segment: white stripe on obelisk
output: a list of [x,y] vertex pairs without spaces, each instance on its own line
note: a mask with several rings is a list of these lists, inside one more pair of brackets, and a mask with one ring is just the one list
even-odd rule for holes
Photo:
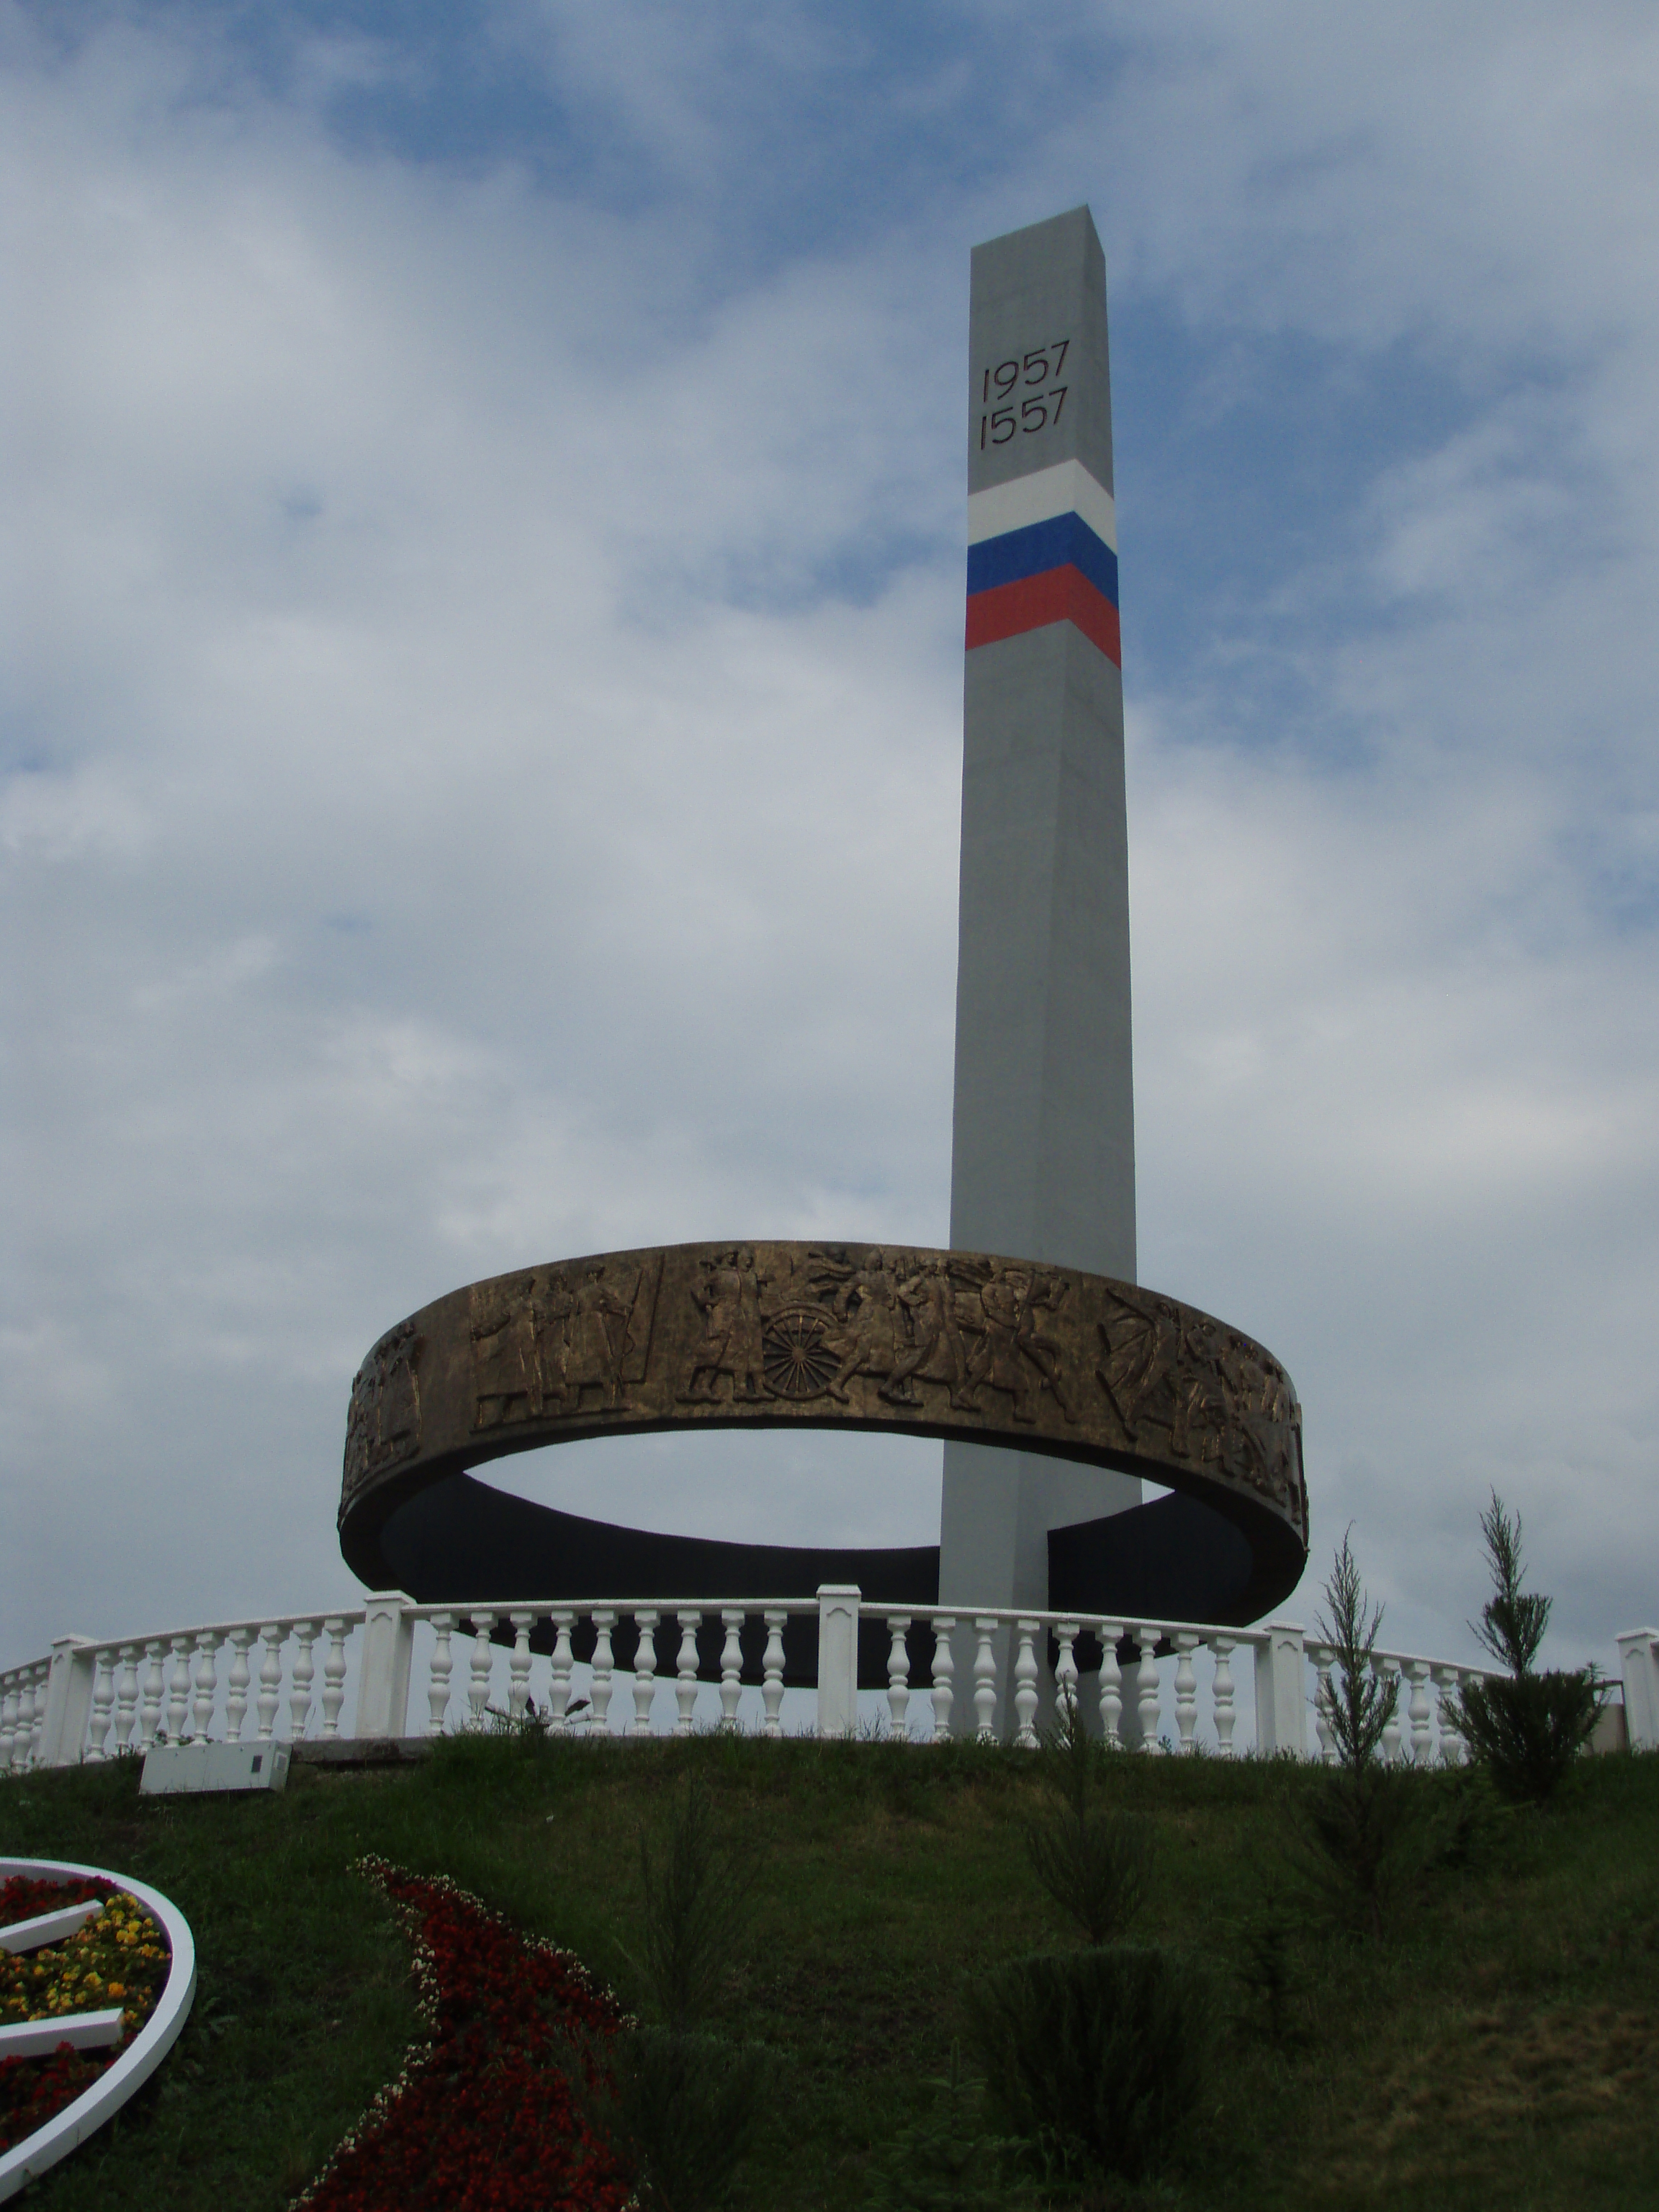
[[968,543],[971,545],[1073,512],[1111,550],[1116,551],[1115,501],[1079,459],[1073,459],[971,495],[968,502]]

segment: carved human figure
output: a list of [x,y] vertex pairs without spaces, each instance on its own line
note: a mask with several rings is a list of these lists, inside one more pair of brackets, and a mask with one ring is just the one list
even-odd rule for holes
[[474,1428],[485,1428],[541,1414],[543,1396],[532,1304],[537,1279],[532,1275],[506,1285],[493,1284],[473,1286],[470,1333],[473,1353]]
[[599,1263],[587,1268],[573,1297],[574,1310],[568,1325],[570,1355],[569,1384],[578,1395],[585,1385],[599,1385],[602,1408],[613,1409],[620,1403],[619,1371],[631,1306],[605,1282],[605,1267]]
[[1038,1370],[1041,1388],[1050,1390],[1068,1423],[1077,1419],[1066,1391],[1065,1373],[1067,1354],[1064,1343],[1043,1333],[1040,1324],[1043,1315],[1057,1315],[1070,1296],[1070,1282],[1050,1270],[1036,1270],[1033,1274],[1021,1307],[1018,1338],[1019,1351]]
[[731,1346],[732,1395],[752,1401],[773,1395],[764,1375],[763,1296],[769,1279],[757,1272],[754,1249],[743,1246],[735,1255],[735,1267],[738,1280],[738,1316]]
[[544,1410],[559,1413],[574,1410],[580,1396],[579,1388],[572,1383],[569,1370],[570,1354],[569,1328],[577,1304],[567,1284],[557,1275],[549,1276],[539,1295],[531,1299],[532,1321],[541,1382]]
[[1175,1456],[1200,1462],[1221,1459],[1230,1424],[1228,1382],[1219,1331],[1206,1318],[1192,1318],[1183,1327],[1176,1349],[1182,1380],[1174,1392],[1174,1413],[1170,1424],[1170,1449]]
[[851,1402],[845,1384],[859,1374],[890,1376],[900,1353],[903,1322],[896,1286],[880,1249],[869,1250],[863,1263],[836,1291],[833,1307],[841,1326],[825,1334],[824,1346],[841,1364],[826,1388],[841,1404]]
[[1295,1443],[1295,1425],[1300,1414],[1283,1369],[1235,1333],[1226,1339],[1226,1371],[1229,1386],[1229,1436],[1232,1448],[1227,1455],[1228,1468],[1268,1498],[1297,1513],[1300,1507]]
[[702,1279],[690,1292],[704,1316],[702,1336],[694,1353],[684,1389],[678,1395],[678,1403],[713,1403],[718,1401],[718,1382],[722,1375],[732,1378],[735,1396],[734,1350],[743,1329],[744,1284],[737,1251],[702,1263]]
[[998,1268],[979,1290],[985,1327],[969,1365],[969,1384],[974,1390],[986,1384],[1012,1397],[1012,1417],[1028,1424],[1036,1419],[1030,1407],[1030,1378],[1022,1356],[1019,1340],[1033,1279],[1029,1270],[1006,1267]]
[[957,1315],[955,1293],[946,1258],[938,1255],[898,1287],[897,1297],[909,1314],[913,1343],[896,1362],[879,1395],[895,1403],[915,1404],[920,1401],[912,1378],[947,1382],[951,1406],[957,1410],[975,1411],[973,1400],[967,1395],[968,1355]]
[[1097,1323],[1103,1356],[1095,1374],[1127,1438],[1133,1440],[1140,1420],[1158,1419],[1154,1408],[1160,1395],[1170,1395],[1170,1376],[1181,1335],[1179,1311],[1170,1299],[1154,1296],[1146,1307],[1109,1290],[1110,1319]]
[[404,1457],[419,1449],[420,1406],[417,1370],[420,1345],[412,1327],[405,1324],[391,1340],[382,1368],[379,1397],[376,1444],[371,1456],[383,1462]]

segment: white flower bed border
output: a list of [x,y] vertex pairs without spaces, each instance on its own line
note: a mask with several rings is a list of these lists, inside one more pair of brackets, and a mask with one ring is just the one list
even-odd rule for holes
[[106,1881],[134,1897],[165,1933],[170,1950],[169,1974],[153,2012],[130,2047],[88,2089],[40,2128],[0,2156],[0,2202],[6,2200],[74,2149],[125,2103],[155,2071],[179,2035],[193,2001],[197,1978],[193,1936],[183,1915],[171,1901],[152,1887],[109,1869],[76,1863],[34,1859],[0,1858],[0,1882],[14,1875],[64,1881],[88,1879]]

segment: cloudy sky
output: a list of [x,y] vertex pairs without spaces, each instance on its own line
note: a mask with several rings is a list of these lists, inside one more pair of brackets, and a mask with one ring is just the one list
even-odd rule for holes
[[[1475,1516],[1492,1483],[1521,1508],[1559,1658],[1613,1660],[1613,1634],[1659,1614],[1659,20],[1645,0],[1115,4],[490,3],[106,6],[0,5],[0,203],[4,227],[3,1224],[0,1663],[72,1628],[101,1635],[349,1598],[332,1528],[349,1377],[382,1328],[445,1289],[524,1262],[638,1243],[763,1233],[944,1240],[947,1232],[964,531],[963,392],[970,245],[1087,200],[1108,252],[1128,723],[1141,1276],[1252,1331],[1285,1360],[1304,1399],[1317,1568],[1347,1523],[1394,1641],[1462,1657],[1484,1588]],[[938,1447],[718,1438],[598,1445],[513,1468],[526,1492],[641,1524],[800,1540],[937,1535]]]

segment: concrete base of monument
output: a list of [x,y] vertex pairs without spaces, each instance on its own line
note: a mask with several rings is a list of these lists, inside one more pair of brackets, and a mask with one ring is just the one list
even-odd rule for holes
[[[456,1474],[412,1494],[386,1518],[378,1533],[379,1586],[400,1589],[424,1604],[587,1598],[622,1593],[641,1601],[811,1596],[823,1584],[856,1584],[868,1604],[939,1604],[940,1555],[938,1547],[799,1547],[659,1534],[585,1518],[495,1490],[469,1474]],[[1232,1523],[1192,1498],[1172,1494],[1048,1534],[1048,1610],[1075,1611],[1080,1618],[1195,1620],[1244,1625],[1254,1565],[1250,1544]],[[785,1683],[809,1687],[818,1680],[817,1622],[811,1617],[790,1620],[785,1636]],[[886,1687],[890,1641],[878,1620],[860,1625],[858,1673],[860,1687]],[[720,1680],[723,1629],[714,1615],[698,1631],[700,1678]],[[760,1679],[765,1628],[757,1618],[745,1627],[744,1678]],[[615,1662],[621,1671],[632,1663],[634,1629],[620,1620],[615,1632]],[[1085,1634],[1078,1658],[1084,1671],[1099,1666],[1098,1644]],[[577,1634],[576,1662],[592,1657],[592,1626]],[[552,1648],[545,1628],[532,1648]],[[510,1643],[512,1632],[503,1622],[495,1635]]]

